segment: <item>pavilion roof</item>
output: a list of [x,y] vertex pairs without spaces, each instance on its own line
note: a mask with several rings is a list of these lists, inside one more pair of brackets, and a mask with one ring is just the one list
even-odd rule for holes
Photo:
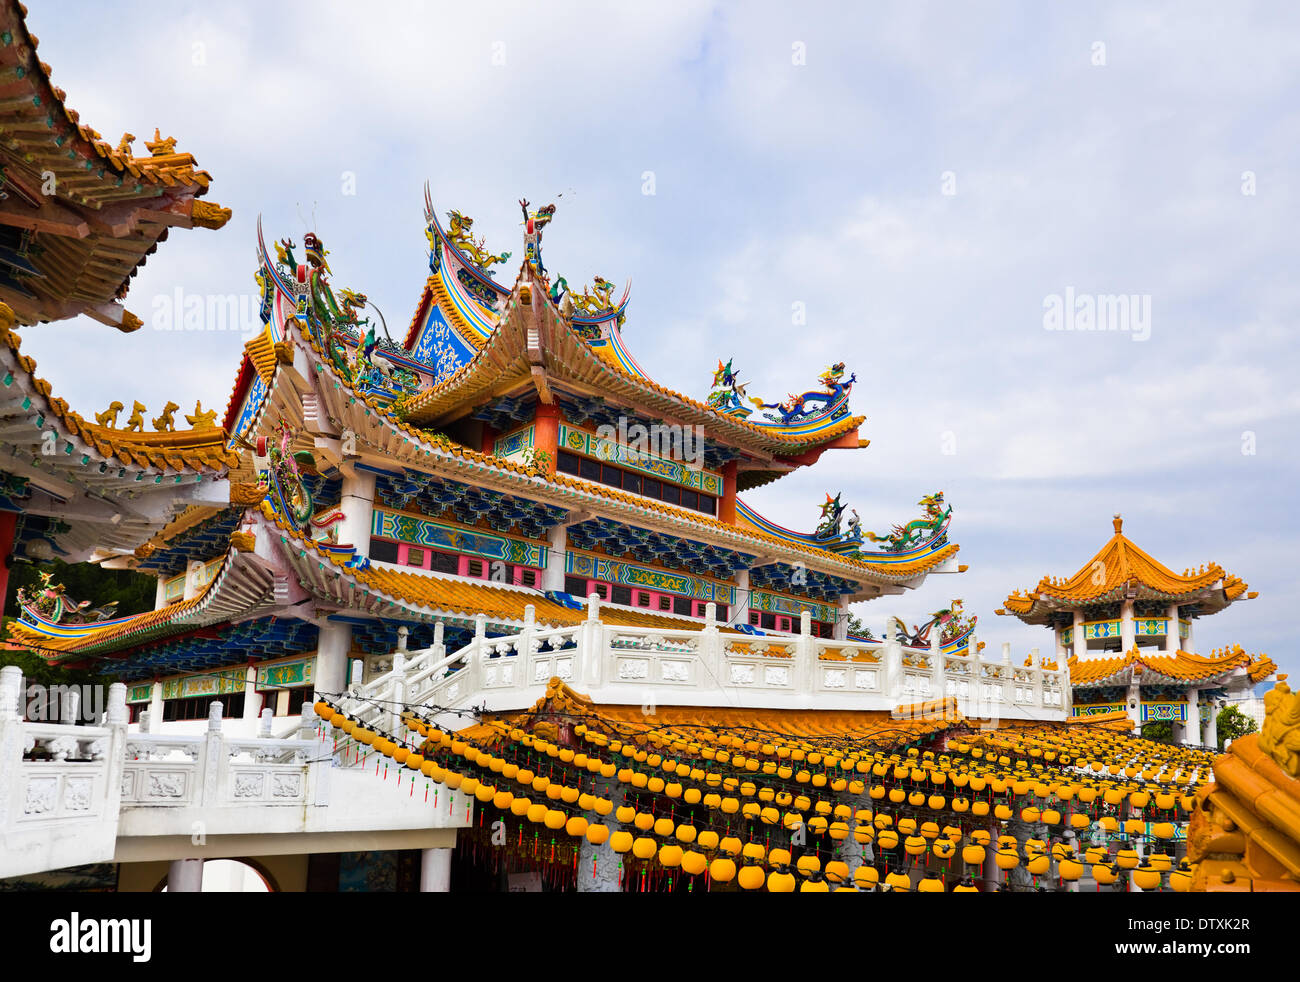
[[859,560],[771,535],[757,528],[736,526],[704,514],[561,473],[549,477],[514,461],[467,448],[443,436],[419,429],[353,386],[348,379],[336,373],[328,357],[312,335],[300,333],[292,323],[286,329],[315,355],[318,377],[329,382],[320,386],[323,410],[338,419],[348,419],[358,436],[387,456],[391,464],[427,468],[433,460],[454,466],[470,484],[492,479],[515,486],[513,493],[559,495],[573,503],[611,507],[617,512],[657,522],[684,534],[709,533],[728,544],[752,551],[756,547],[781,559],[811,561],[838,575],[878,583],[901,584],[932,571],[956,555],[960,547],[956,543],[936,542],[927,550],[898,557],[881,555]]
[[[25,6],[15,0],[0,0],[0,163],[7,198],[0,204],[0,225],[35,233],[32,239],[0,249],[0,298],[9,302],[24,325],[85,314],[129,332],[142,323],[119,304],[134,273],[173,226],[219,228],[230,218],[230,210],[196,200],[207,191],[211,176],[198,168],[191,154],[176,152],[174,140],[156,133],[144,156],[134,156],[129,133],[114,147],[65,104],[65,93],[50,82],[50,69],[36,54],[38,39],[27,30]],[[29,253],[24,243],[40,245]],[[46,191],[52,174],[53,192]]]
[[1206,656],[1180,651],[1173,655],[1153,654],[1134,649],[1123,655],[1081,659],[1072,655],[1068,661],[1072,686],[1103,686],[1128,684],[1132,679],[1147,683],[1172,682],[1209,682],[1222,679],[1240,669],[1245,669],[1252,683],[1261,681],[1276,671],[1276,664],[1265,653],[1253,656],[1237,646]]
[[526,261],[521,264],[514,287],[501,298],[504,314],[490,321],[490,329],[473,325],[447,293],[456,286],[445,279],[446,262],[427,283],[409,333],[413,333],[430,303],[439,303],[448,319],[476,349],[472,358],[450,377],[398,402],[394,408],[399,416],[410,423],[429,424],[510,389],[531,383],[568,382],[582,391],[594,391],[662,415],[676,422],[702,426],[715,436],[764,455],[792,456],[849,436],[865,421],[866,416],[849,416],[803,424],[763,425],[723,413],[700,401],[668,388],[650,379],[624,351],[616,323],[607,327],[617,344],[595,344],[575,331],[574,317],[566,317],[547,295],[546,284]]
[[1028,623],[1046,623],[1054,612],[1121,600],[1127,597],[1171,602],[1199,601],[1216,611],[1247,593],[1247,584],[1215,563],[1176,574],[1133,543],[1122,532],[1122,519],[1117,514],[1114,519],[1114,534],[1102,548],[1072,576],[1065,578],[1044,576],[1032,591],[1016,591],[1009,595],[999,613],[1011,614]]

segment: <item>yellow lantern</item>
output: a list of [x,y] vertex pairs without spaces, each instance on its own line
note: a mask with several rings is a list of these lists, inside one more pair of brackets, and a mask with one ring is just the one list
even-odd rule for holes
[[1100,885],[1111,885],[1116,881],[1117,875],[1109,865],[1099,863],[1092,866],[1092,874],[1095,881]]
[[724,883],[729,882],[736,877],[736,865],[731,859],[724,857],[714,858],[709,868],[710,875],[713,880]]
[[1133,874],[1134,884],[1145,891],[1155,890],[1159,888],[1161,883],[1161,873],[1148,865],[1141,865],[1134,870]]
[[1084,868],[1082,863],[1074,859],[1066,858],[1068,859],[1061,859],[1058,864],[1058,872],[1061,879],[1070,882],[1075,882],[1081,878]]
[[742,867],[737,877],[737,882],[743,890],[757,890],[764,885],[766,878],[764,871],[760,866],[750,864]]
[[666,868],[676,868],[681,865],[684,853],[680,846],[673,844],[667,844],[660,847],[658,855],[659,863]]
[[910,879],[908,875],[898,872],[890,872],[885,878],[885,884],[891,892],[910,892],[911,888]]
[[859,889],[866,889],[873,888],[879,883],[879,874],[877,869],[871,866],[863,865],[857,868],[853,874],[853,880]]
[[919,882],[917,888],[917,893],[924,893],[945,892],[945,885],[943,879],[932,876],[923,878]]
[[626,854],[633,846],[633,838],[630,833],[622,829],[613,832],[609,837],[610,847],[613,852],[620,854]]
[[796,879],[792,873],[773,870],[767,876],[767,888],[769,892],[778,893],[789,893],[795,891]]
[[681,867],[684,872],[690,875],[694,876],[705,871],[708,865],[707,859],[702,853],[693,850],[684,852],[681,859]]
[[603,824],[596,823],[588,825],[585,834],[589,843],[596,846],[603,844],[609,837],[609,830],[607,826]]
[[639,859],[646,860],[655,856],[658,850],[658,845],[654,839],[647,837],[637,837],[632,844],[632,851],[634,856]]
[[986,853],[983,846],[973,844],[964,846],[962,850],[962,858],[965,863],[972,866],[982,866],[985,861]]
[[570,836],[577,837],[585,836],[588,829],[588,822],[586,818],[582,816],[575,816],[568,819],[565,825],[565,830]]

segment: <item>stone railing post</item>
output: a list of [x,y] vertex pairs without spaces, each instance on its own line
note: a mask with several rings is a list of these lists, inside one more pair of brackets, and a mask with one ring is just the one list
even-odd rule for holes
[[882,693],[896,706],[902,703],[902,683],[903,677],[902,660],[903,656],[902,647],[895,629],[896,620],[891,617],[888,622],[887,638],[883,652]]
[[578,634],[578,651],[575,660],[574,679],[585,678],[588,685],[594,688],[600,684],[602,676],[602,666],[604,651],[604,627],[599,618],[601,603],[599,595],[593,591],[588,597],[587,617]]
[[1033,679],[1033,705],[1037,708],[1043,708],[1043,675],[1044,671],[1039,648],[1035,647],[1030,649],[1030,660],[1034,670]]
[[945,667],[945,658],[942,648],[941,632],[937,624],[931,628],[930,644],[931,680],[932,698],[937,699],[943,699],[947,695],[945,681],[946,676]]
[[699,654],[701,665],[707,677],[700,681],[706,681],[712,686],[719,686],[723,685],[722,643],[716,619],[716,604],[710,601],[706,606],[706,624],[701,633]]
[[795,642],[794,677],[794,692],[799,693],[810,692],[815,678],[816,660],[815,644],[811,631],[811,613],[805,608],[800,614],[799,625],[799,633]]
[[261,738],[271,738],[272,722],[274,715],[274,711],[268,708],[261,711],[259,718],[258,731],[257,735]]
[[975,634],[971,633],[968,637],[967,657],[968,661],[967,688],[967,706],[961,706],[959,701],[959,708],[967,715],[982,715],[982,697],[981,666],[982,662],[979,652],[979,643]]
[[23,677],[20,667],[10,665],[0,668],[0,721],[20,721],[23,717]]
[[213,701],[209,706],[208,726],[205,738],[203,758],[203,770],[199,793],[197,797],[200,804],[206,806],[214,806],[222,799],[227,772],[224,739],[222,733],[222,704],[218,701]]
[[520,679],[531,677],[530,667],[533,650],[534,636],[536,632],[536,609],[534,604],[526,604],[524,611],[524,623],[515,643],[517,655],[520,659]]
[[1015,705],[1014,698],[1015,676],[1011,656],[1011,642],[1003,642],[1001,663],[1002,667],[1002,706],[1010,707]]
[[[109,687],[107,704],[104,715],[104,724],[110,732],[106,755],[105,800],[104,821],[116,825],[119,820],[129,714],[127,706],[127,686],[122,683],[113,683]],[[0,823],[4,819],[0,813]]]
[[401,714],[405,707],[407,686],[406,681],[406,654],[404,646],[404,638],[399,638],[399,649],[394,652],[392,665],[393,679],[391,702],[386,706],[381,706],[391,739],[403,741],[402,732]]
[[447,655],[444,642],[444,636],[445,626],[443,621],[439,620],[435,622],[434,629],[433,656],[434,660],[439,660]]

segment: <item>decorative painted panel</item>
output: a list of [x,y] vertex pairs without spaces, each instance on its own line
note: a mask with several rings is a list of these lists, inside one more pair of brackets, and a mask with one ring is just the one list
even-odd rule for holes
[[474,349],[450,326],[438,304],[431,304],[428,316],[412,353],[414,359],[430,366],[433,370],[435,384],[451,376],[473,357]]
[[290,688],[311,685],[314,681],[314,673],[315,657],[268,665],[264,664],[257,666],[257,674],[256,685],[258,690],[265,688]]
[[1117,620],[1090,622],[1085,624],[1085,638],[1089,640],[1121,636],[1121,620]]
[[691,576],[582,553],[569,552],[566,556],[566,572],[572,575],[631,586],[635,586],[688,596],[696,599],[732,605],[735,601],[735,588],[726,584],[705,580]]
[[719,472],[693,467],[690,463],[639,452],[616,442],[604,439],[592,433],[561,424],[559,435],[559,446],[567,450],[606,461],[699,490],[716,497],[723,495],[723,477]]
[[1140,704],[1140,723],[1163,721],[1187,723],[1187,704],[1183,702],[1176,703],[1158,702],[1144,702]]
[[1167,618],[1136,618],[1134,622],[1135,626],[1135,632],[1137,636],[1166,635],[1168,622]]
[[494,454],[499,457],[510,458],[522,455],[526,450],[534,445],[534,427],[529,425],[497,439],[494,444]]
[[236,666],[219,673],[181,677],[163,680],[163,700],[183,698],[203,697],[244,692],[246,683],[243,666]]
[[476,555],[539,568],[546,567],[548,547],[480,530],[473,530],[449,525],[426,518],[376,509],[373,513],[372,535],[394,539],[411,544]]
[[1191,629],[1190,621],[1184,620],[1179,620],[1179,638],[1184,639],[1190,637]]
[[152,692],[152,683],[146,683],[139,685],[134,685],[129,688],[127,700],[128,703],[135,703],[146,702],[150,700]]
[[1073,641],[1073,627],[1068,628],[1064,628],[1061,633],[1061,644],[1068,649],[1072,647]]
[[825,622],[835,622],[838,613],[837,608],[804,599],[787,597],[761,591],[754,591],[751,596],[750,607],[754,609],[799,617],[803,609],[808,609],[813,620]]
[[[181,573],[164,581],[164,603],[171,603],[182,599],[185,591],[186,579],[189,573]],[[196,587],[203,588],[209,584],[224,561],[225,556],[220,556],[205,563],[203,570],[197,574]]]
[[1126,705],[1122,702],[1107,703],[1086,705],[1074,705],[1074,714],[1081,716],[1097,715],[1126,710]]

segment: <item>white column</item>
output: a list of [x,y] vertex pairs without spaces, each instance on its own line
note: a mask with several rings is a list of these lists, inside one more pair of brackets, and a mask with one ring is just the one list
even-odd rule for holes
[[348,655],[351,646],[352,632],[350,624],[330,621],[326,621],[320,628],[315,674],[315,691],[317,695],[330,693],[335,697],[345,691]]
[[1185,730],[1186,735],[1183,741],[1188,745],[1194,745],[1198,746],[1202,744],[1199,714],[1199,690],[1195,688],[1189,688],[1187,694],[1187,722]]
[[564,591],[565,571],[567,552],[567,525],[557,524],[548,533],[549,548],[546,567],[542,576],[542,589],[548,591]]
[[1128,687],[1126,708],[1130,719],[1135,727],[1135,732],[1140,731],[1141,721],[1141,701],[1140,686],[1137,681],[1131,680]]
[[[257,671],[255,665],[249,664],[245,671],[244,708],[243,719],[254,721],[258,720],[263,706],[263,695],[256,690]],[[278,696],[274,690],[269,693],[269,698],[274,699]]]
[[433,848],[421,850],[420,892],[450,892],[452,848]]
[[1085,622],[1083,612],[1076,609],[1073,613],[1073,646],[1074,654],[1081,660],[1087,657]]
[[731,612],[729,620],[732,625],[744,625],[749,623],[750,591],[750,573],[748,569],[738,571],[735,575],[736,603]]
[[833,640],[846,640],[848,633],[848,625],[849,603],[847,595],[841,595],[837,601],[837,614],[833,632]]
[[1122,602],[1121,615],[1121,653],[1127,653],[1136,647],[1136,640],[1134,618],[1134,605],[1132,601],[1126,600]]
[[191,858],[172,861],[169,867],[167,889],[169,893],[186,892],[201,892],[203,876],[204,860]]
[[1194,641],[1194,630],[1195,618],[1189,615],[1188,622],[1188,634],[1187,638],[1181,641],[1181,649],[1187,653],[1192,654],[1197,653]]
[[166,605],[166,591],[165,584],[168,577],[163,574],[159,574],[156,578],[157,582],[155,600],[155,610],[160,609]]
[[340,509],[345,519],[339,524],[338,540],[340,545],[351,545],[355,547],[358,556],[368,556],[376,480],[376,474],[353,467],[350,475],[345,471],[343,480]]
[[187,566],[182,599],[186,601],[194,599],[202,594],[207,586],[204,582],[205,564],[198,560],[191,560]]
[[163,687],[161,681],[155,681],[152,686],[148,710],[149,716],[149,724],[147,732],[156,733],[161,732],[161,725],[164,720]]
[[1165,654],[1170,655],[1175,655],[1179,649],[1179,627],[1178,604],[1170,604],[1167,614],[1167,628],[1165,640]]
[[1205,745],[1216,749],[1218,744],[1217,733],[1217,717],[1218,707],[1216,702],[1211,701],[1208,710],[1208,718],[1206,726],[1205,737],[1204,741]]

